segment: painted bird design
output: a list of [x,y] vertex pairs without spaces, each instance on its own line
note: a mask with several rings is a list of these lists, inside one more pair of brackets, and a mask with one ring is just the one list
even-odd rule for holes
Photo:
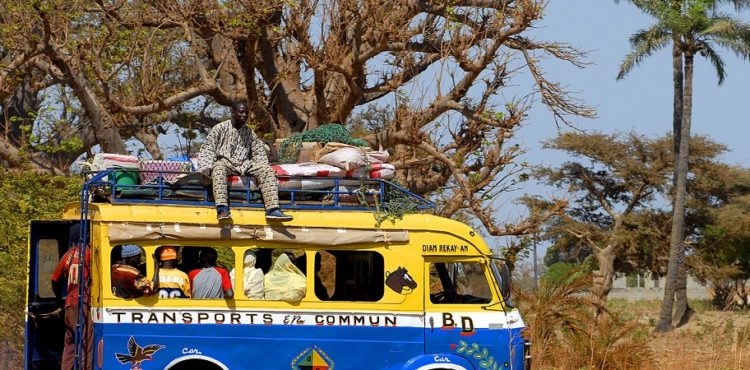
[[115,355],[118,361],[123,364],[130,363],[131,365],[131,370],[140,370],[142,369],[140,365],[143,361],[151,360],[154,353],[161,349],[165,348],[166,346],[158,344],[153,344],[142,347],[137,344],[133,336],[131,336],[128,342],[128,350],[129,354],[116,353]]

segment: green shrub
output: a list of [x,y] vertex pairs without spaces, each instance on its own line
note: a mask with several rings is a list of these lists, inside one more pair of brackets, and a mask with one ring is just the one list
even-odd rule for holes
[[0,327],[5,328],[0,336],[0,347],[6,353],[0,355],[7,360],[20,361],[23,342],[23,318],[25,306],[27,262],[28,230],[30,220],[59,219],[63,208],[66,203],[77,200],[81,181],[77,178],[35,174],[31,172],[13,172],[0,168],[0,271],[4,271],[0,276]]

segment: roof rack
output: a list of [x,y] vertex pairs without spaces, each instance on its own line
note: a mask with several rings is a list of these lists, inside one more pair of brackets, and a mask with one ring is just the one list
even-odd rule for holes
[[[292,176],[277,176],[279,183],[279,198],[280,206],[285,209],[316,210],[369,210],[381,208],[388,209],[390,205],[396,204],[400,207],[406,206],[416,211],[436,208],[434,203],[392,182],[383,179]],[[175,184],[176,180],[191,173],[176,171],[145,171],[132,169],[108,169],[103,171],[82,173],[86,179],[84,190],[89,202],[108,202],[114,204],[143,204],[168,205],[215,206],[210,183],[188,182]],[[234,176],[230,182],[229,199],[231,207],[263,208],[264,206],[259,190],[250,176]],[[137,178],[151,178],[149,182],[141,184],[137,182]]]

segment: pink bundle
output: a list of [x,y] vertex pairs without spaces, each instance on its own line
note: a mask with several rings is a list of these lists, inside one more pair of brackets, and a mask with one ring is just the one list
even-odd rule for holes
[[149,182],[156,178],[161,174],[165,181],[173,182],[179,177],[181,176],[181,173],[169,173],[172,172],[182,172],[187,173],[192,171],[192,163],[187,161],[184,162],[180,161],[148,160],[143,160],[140,167],[141,171],[140,175],[141,183],[144,184]]
[[[363,167],[347,170],[332,165],[317,163],[303,163],[301,164],[290,164],[276,165],[272,166],[275,171],[277,176],[292,176],[315,177],[361,178],[362,177],[371,178],[390,179],[395,176],[395,167],[387,163],[372,163],[369,168]],[[281,182],[287,179],[283,178],[278,179]]]

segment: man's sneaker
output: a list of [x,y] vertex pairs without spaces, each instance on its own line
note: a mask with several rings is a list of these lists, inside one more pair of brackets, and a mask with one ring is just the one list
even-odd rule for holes
[[270,220],[281,221],[290,221],[294,218],[293,217],[285,214],[279,209],[277,208],[273,208],[275,209],[268,210],[265,215],[266,219]]
[[222,220],[231,218],[231,214],[229,208],[225,206],[219,206],[221,207],[217,207],[217,218],[218,220]]

